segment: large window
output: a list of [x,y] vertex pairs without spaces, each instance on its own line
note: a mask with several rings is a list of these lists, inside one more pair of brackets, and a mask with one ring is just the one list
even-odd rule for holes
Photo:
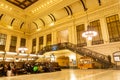
[[36,51],[36,38],[32,40],[32,53],[35,53]]
[[6,41],[7,35],[5,34],[1,34],[0,32],[0,51],[4,51],[5,49]]
[[84,24],[82,24],[77,26],[76,25],[77,37],[77,45],[81,47],[84,46],[88,45],[86,43],[86,39],[82,37],[82,33],[85,31],[85,27]]
[[11,36],[11,37],[10,50],[8,51],[12,52],[16,52],[16,48],[17,38],[16,36]]
[[41,37],[39,37],[39,49],[40,51],[43,47],[43,36]]
[[47,40],[46,45],[51,45],[52,37],[52,35],[50,34],[47,35]]
[[21,47],[25,47],[26,45],[26,39],[22,38],[21,37],[20,46]]
[[69,33],[67,29],[60,31],[57,33],[57,42],[60,43],[69,42]]
[[109,34],[109,38],[110,42],[113,42],[120,41],[120,23],[118,14],[114,15],[113,15],[106,18],[107,25]]
[[97,36],[93,37],[92,44],[93,45],[99,44],[103,44],[103,40],[101,31],[100,20],[97,20],[90,22],[90,26],[92,26],[93,30],[94,30],[98,33]]

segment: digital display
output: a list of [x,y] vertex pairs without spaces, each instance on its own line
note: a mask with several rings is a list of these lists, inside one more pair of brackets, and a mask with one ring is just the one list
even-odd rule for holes
[[56,46],[52,46],[52,50],[54,51],[57,50],[58,46],[54,45]]
[[115,62],[116,61],[120,61],[120,57],[119,56],[115,56],[117,57],[114,57]]

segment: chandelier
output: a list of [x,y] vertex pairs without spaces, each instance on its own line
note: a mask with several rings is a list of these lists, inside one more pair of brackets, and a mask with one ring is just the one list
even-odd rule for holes
[[88,25],[87,27],[87,31],[86,31],[82,33],[82,37],[87,38],[87,40],[92,40],[93,37],[97,35],[97,32],[93,30],[93,27],[89,25],[89,21],[88,17],[87,8],[84,8],[84,9],[86,12],[87,21]]
[[82,33],[82,37],[87,38],[87,40],[93,40],[91,39],[95,36],[97,36],[97,32],[93,30],[92,31],[92,26],[88,25],[87,27],[87,31],[86,31]]
[[17,49],[22,53],[25,53],[26,50],[27,52],[28,48],[24,47],[21,47]]

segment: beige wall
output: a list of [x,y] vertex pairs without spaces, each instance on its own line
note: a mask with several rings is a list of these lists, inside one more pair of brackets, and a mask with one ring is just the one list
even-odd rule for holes
[[[38,39],[40,36],[44,36],[44,46],[46,46],[46,35],[51,33],[52,35],[52,44],[56,44],[57,42],[57,37],[58,37],[57,33],[63,30],[68,30],[68,36],[69,34],[68,38],[69,36],[68,40],[69,39],[68,41],[75,44],[77,43],[76,31],[76,27],[74,26],[78,25],[83,24],[87,25],[86,14],[81,15],[77,14],[76,14],[72,16],[75,16],[73,17],[68,17],[64,19],[63,18],[64,22],[65,23],[60,22],[62,23],[56,23],[58,24],[51,27],[47,26],[46,27],[46,28],[42,30],[37,32],[37,31],[33,33],[28,35],[27,33],[25,36],[23,32],[20,32],[10,29],[9,30],[4,27],[6,26],[1,26],[0,24],[0,33],[4,33],[8,35],[7,37],[6,48],[5,46],[6,51],[9,51],[10,41],[10,36],[12,36],[13,35],[18,37],[17,44],[17,48],[20,46],[20,42],[19,42],[21,37],[23,37],[27,38],[27,42],[26,46],[29,50],[28,49],[28,53],[30,53],[32,48],[32,39],[37,38],[36,44],[37,44],[36,52],[38,49],[39,43]],[[92,46],[90,41],[87,41],[87,47],[85,48],[90,48],[88,49],[94,50],[101,53],[107,55],[111,55],[112,57],[112,53],[119,50],[119,42],[113,43],[109,43],[109,39],[107,27],[105,17],[115,14],[119,14],[120,17],[120,10],[116,9],[117,5],[111,5],[111,6],[103,8],[104,9],[97,10],[93,12],[88,12],[89,20],[90,21],[91,21],[95,20],[100,19],[101,27],[102,31],[103,39],[105,43],[104,44]],[[17,52],[18,50],[16,48],[16,50]],[[113,59],[112,60],[113,62]]]

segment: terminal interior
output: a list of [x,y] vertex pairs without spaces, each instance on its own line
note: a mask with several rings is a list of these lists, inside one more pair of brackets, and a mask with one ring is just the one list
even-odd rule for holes
[[0,0],[0,80],[22,80],[26,78],[26,80],[72,80],[119,80],[120,58],[120,0]]

